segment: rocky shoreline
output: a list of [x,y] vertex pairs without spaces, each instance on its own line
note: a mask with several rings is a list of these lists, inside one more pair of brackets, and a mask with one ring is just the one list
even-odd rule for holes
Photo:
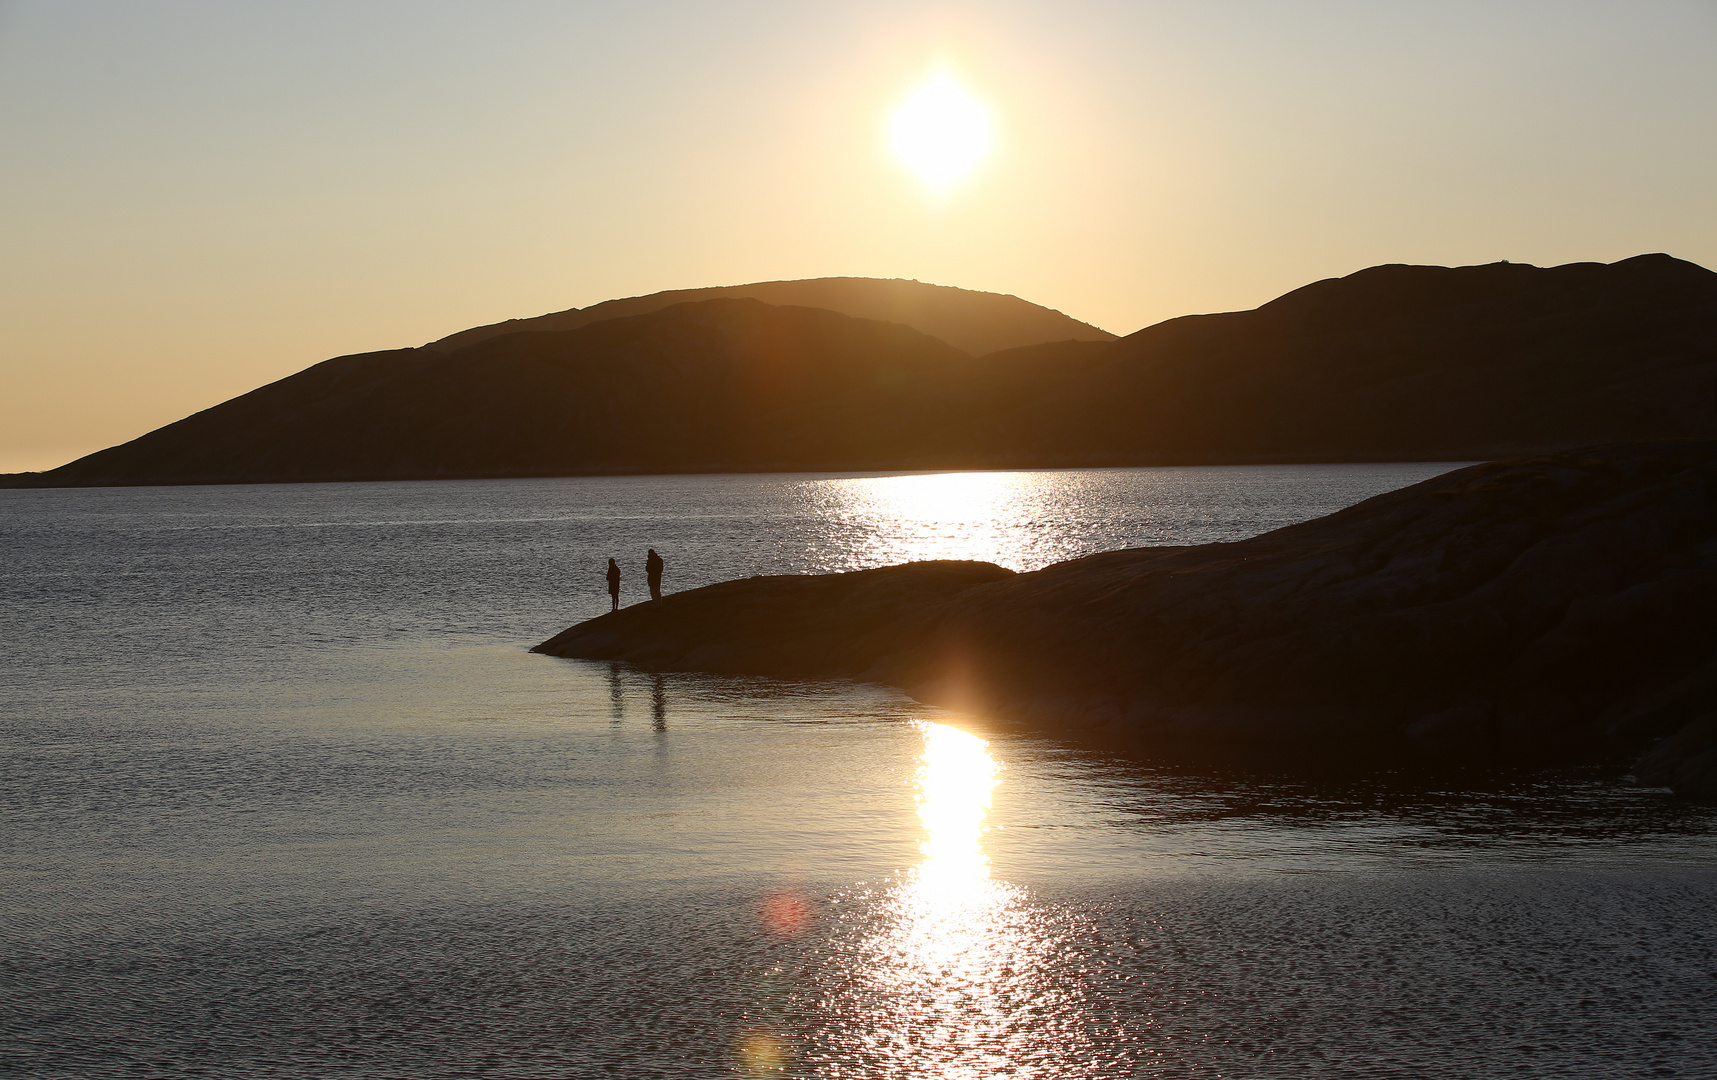
[[902,687],[918,698],[1062,734],[1128,744],[1148,751],[1392,758],[1433,756],[1458,762],[1606,763],[1700,801],[1717,802],[1717,443],[1680,442],[1613,446],[1478,465],[1366,501],[1330,516],[1235,543],[1108,552],[1019,574],[985,563],[918,563],[843,574],[751,578],[684,592],[584,622],[535,647],[556,656],[620,660],[648,669],[874,681]]

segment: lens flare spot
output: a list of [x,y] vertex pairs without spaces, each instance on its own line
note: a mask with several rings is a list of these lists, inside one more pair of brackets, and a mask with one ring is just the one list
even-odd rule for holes
[[738,1041],[737,1054],[743,1075],[750,1076],[767,1076],[782,1074],[789,1062],[787,1049],[782,1040],[771,1031],[753,1029],[742,1033]]
[[776,890],[764,899],[760,908],[762,923],[768,931],[779,936],[794,937],[801,935],[810,927],[814,916],[814,911],[810,900],[797,890],[784,888]]

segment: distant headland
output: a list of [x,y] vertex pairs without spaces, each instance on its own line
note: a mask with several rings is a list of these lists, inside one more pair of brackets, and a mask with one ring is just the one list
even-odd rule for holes
[[708,586],[623,609],[566,629],[534,650],[563,657],[624,661],[645,668],[804,678],[851,678],[897,685],[923,700],[1029,725],[1036,730],[1143,748],[1154,754],[1311,760],[1601,763],[1707,803],[1717,796],[1717,442],[1614,446],[1468,467],[1318,519],[1235,543],[1116,550],[1020,574],[985,563],[933,562],[827,575],[761,577]]
[[1385,265],[1305,286],[1254,310],[1172,319],[1121,338],[1015,297],[902,281],[832,278],[662,293],[462,331],[425,346],[335,358],[127,442],[46,472],[5,477],[8,486],[241,483],[692,472],[950,469],[1337,461],[1486,459],[1615,441],[1708,437],[1717,426],[1717,273],[1656,253],[1609,264],[1437,266]]
[[1117,335],[1012,296],[902,280],[843,277],[763,282],[744,285],[676,290],[604,302],[585,309],[574,308],[533,318],[506,321],[461,331],[425,345],[424,349],[449,353],[487,339],[521,331],[567,331],[598,322],[655,312],[678,304],[717,300],[752,299],[774,306],[810,307],[833,311],[855,318],[906,325],[974,356],[1055,340],[1113,341]]

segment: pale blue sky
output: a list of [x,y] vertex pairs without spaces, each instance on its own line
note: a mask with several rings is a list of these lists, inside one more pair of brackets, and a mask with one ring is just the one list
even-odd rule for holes
[[[1381,262],[1608,261],[1658,249],[1717,268],[1717,2],[1494,2],[910,3],[182,2],[178,0],[13,0],[0,8],[0,471],[50,465],[142,432],[335,354],[417,344],[470,325],[668,288],[840,274],[903,277],[1013,293],[1122,333],[1179,313],[1251,307],[1299,284]],[[995,113],[998,149],[946,203],[933,201],[884,149],[883,118],[940,58]]]

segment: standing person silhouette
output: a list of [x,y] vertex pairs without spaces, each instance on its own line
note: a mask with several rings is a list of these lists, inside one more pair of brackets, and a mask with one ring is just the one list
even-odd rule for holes
[[649,548],[646,563],[646,573],[649,590],[653,601],[658,601],[662,600],[661,583],[664,566],[663,560],[654,549]]
[[612,609],[617,611],[619,606],[620,582],[621,572],[615,559],[609,558],[606,575],[608,588],[611,597]]

